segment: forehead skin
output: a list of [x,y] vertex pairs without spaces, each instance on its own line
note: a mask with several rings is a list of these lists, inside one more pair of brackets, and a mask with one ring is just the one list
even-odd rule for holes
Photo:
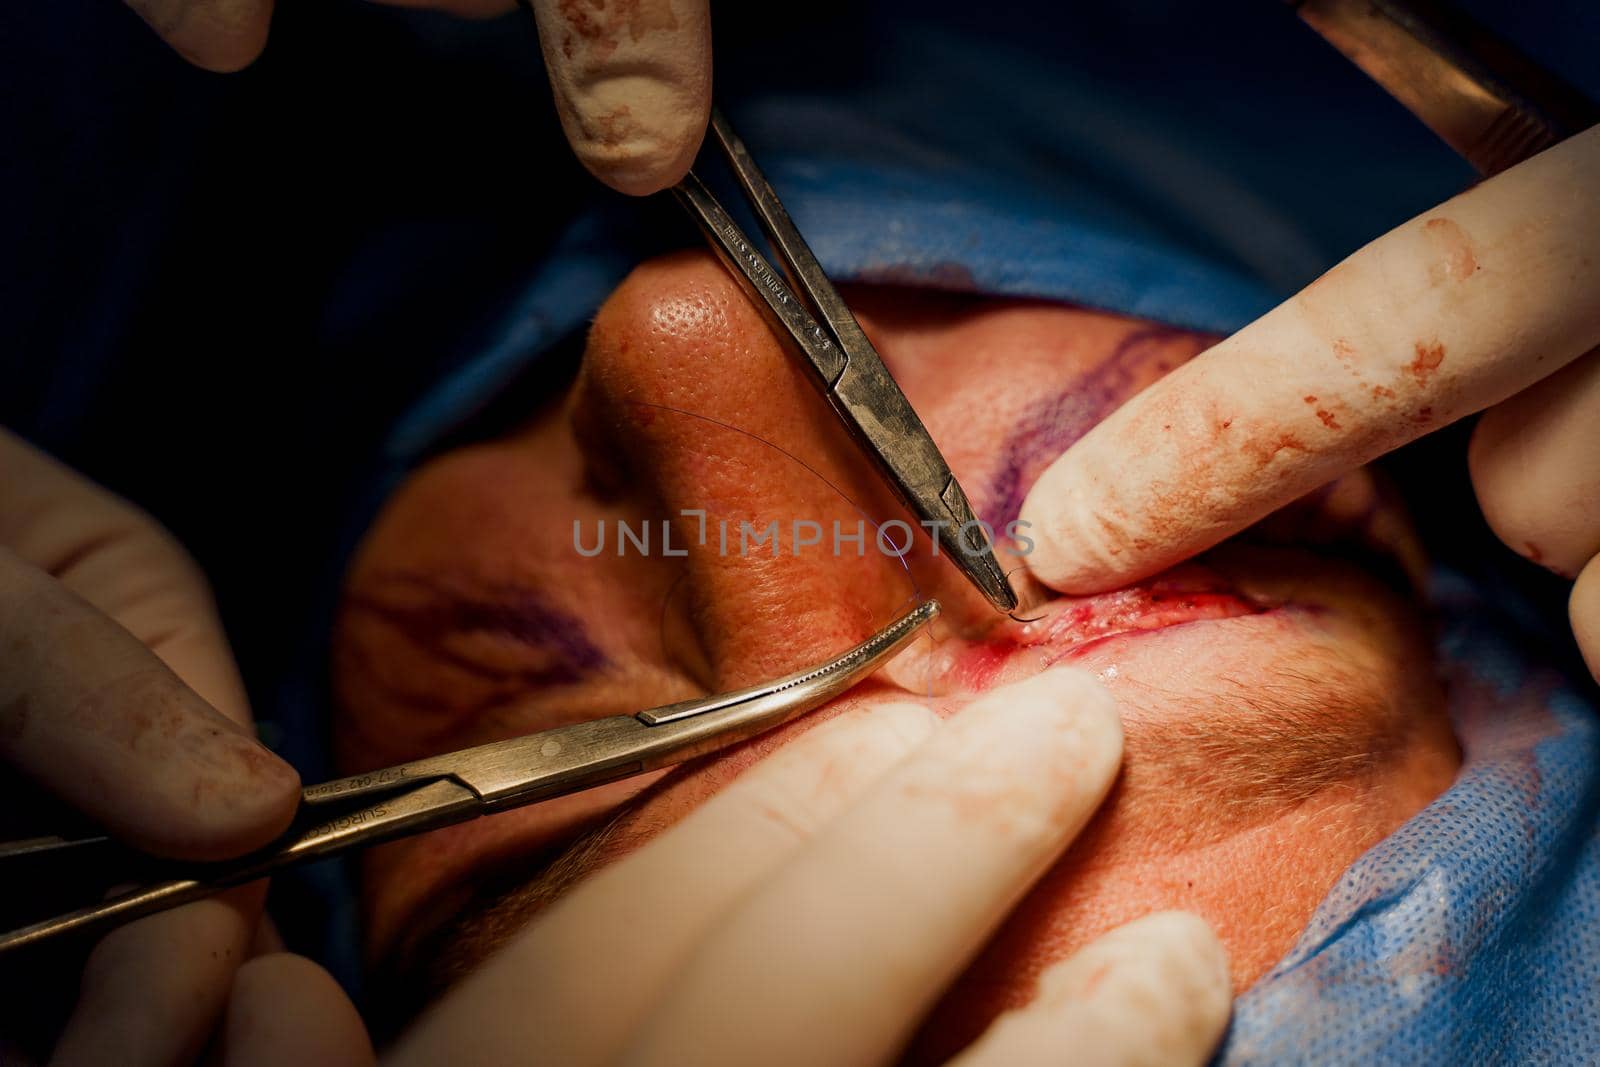
[[[698,545],[690,507],[737,522],[797,517],[844,525],[900,513],[802,375],[718,266],[703,255],[675,255],[640,266],[598,314],[575,387],[509,437],[449,453],[421,469],[390,501],[351,568],[335,646],[340,761],[350,771],[753,682],[829,657],[892,618],[915,588],[947,603],[937,646],[921,646],[846,700],[934,688],[940,713],[956,714],[971,691],[1037,662],[1014,653],[1006,627],[945,561],[917,557],[906,570],[876,554],[726,555]],[[1340,870],[1449,784],[1456,763],[1421,628],[1403,600],[1356,568],[1296,552],[1237,547],[1210,561],[1250,594],[1291,607],[1097,645],[1078,661],[1107,675],[1124,717],[1127,748],[1123,777],[1089,834],[1054,868],[933,1017],[921,1040],[931,1053],[956,1047],[996,1010],[1026,999],[1038,969],[1111,925],[1162,907],[1191,907],[1219,928],[1242,986],[1285,951]],[[1003,525],[1048,461],[1125,399],[1208,345],[1209,338],[1085,310],[1035,303],[954,298],[893,289],[852,292],[853,305],[983,517]],[[446,981],[520,926],[571,876],[627,852],[694,807],[763,753],[809,725],[805,721],[744,748],[656,779],[625,782],[374,850],[365,872],[369,946],[414,981]],[[577,555],[572,528],[666,520],[686,556]],[[1361,475],[1325,498],[1316,522],[1280,523],[1300,535],[1339,509],[1395,542],[1396,512],[1379,506]],[[549,874],[551,851],[606,820],[610,827]],[[1000,673],[950,665],[1004,659]],[[432,980],[403,962],[429,964]]]

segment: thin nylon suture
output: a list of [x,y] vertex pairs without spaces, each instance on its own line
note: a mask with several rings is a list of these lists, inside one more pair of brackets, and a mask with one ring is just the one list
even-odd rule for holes
[[[1025,618],[1021,618],[1014,612],[1007,612],[1006,615],[1015,622],[1026,624],[1042,620],[1046,616],[1040,616]],[[1008,584],[1010,584],[1011,576],[1026,569],[1024,566],[1018,566],[1007,572],[1005,576]]]
[[[823,484],[843,501],[874,529],[875,536],[881,529],[881,525],[835,483],[802,458],[783,447],[753,432],[714,417],[668,405],[631,399],[633,405],[667,412],[695,419],[722,429],[737,433],[777,452],[804,470]],[[921,606],[927,600],[902,552],[895,555],[911,588],[911,593],[901,605]],[[667,593],[662,608],[660,627],[663,650],[666,644],[665,623],[668,603],[679,582],[675,581]],[[927,665],[925,698],[931,702],[933,698],[933,657],[929,656]],[[926,635],[931,645],[935,644],[931,628]],[[907,545],[907,553],[914,540]]]

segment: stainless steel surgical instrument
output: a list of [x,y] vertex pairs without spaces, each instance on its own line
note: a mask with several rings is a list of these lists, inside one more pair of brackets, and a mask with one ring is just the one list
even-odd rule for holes
[[939,614],[939,602],[927,600],[861,644],[826,663],[752,688],[569,725],[306,787],[295,823],[274,844],[238,860],[204,865],[181,865],[142,856],[99,836],[37,838],[0,844],[0,865],[91,851],[107,853],[103,866],[138,882],[98,902],[0,934],[0,952],[30,945],[61,934],[98,930],[201,898],[299,863],[564,795],[686,761],[761,734],[836,697],[877,668]]
[[1398,100],[1482,174],[1493,175],[1600,121],[1600,109],[1580,92],[1468,18],[1463,11],[1437,0],[1288,0],[1300,18]]
[[988,536],[937,446],[795,226],[777,196],[722,113],[714,109],[708,136],[726,161],[765,234],[784,274],[778,275],[696,173],[692,171],[671,191],[702,231],[713,250],[781,337],[792,343],[819,390],[856,441],[869,454],[903,503],[935,536],[956,565],[1000,612],[1014,612],[1019,600],[994,555]]

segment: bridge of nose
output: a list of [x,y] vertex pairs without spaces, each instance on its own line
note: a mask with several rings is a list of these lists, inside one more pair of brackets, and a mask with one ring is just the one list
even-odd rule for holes
[[[914,587],[904,567],[878,550],[876,523],[907,518],[792,358],[719,265],[704,253],[685,253],[642,265],[614,292],[593,323],[573,415],[579,439],[600,464],[624,469],[625,491],[650,498],[655,510],[671,523],[673,546],[686,573],[667,610],[684,613],[701,642],[719,686],[748,685],[865,638],[903,606]],[[892,527],[885,535],[902,544],[907,530]]]

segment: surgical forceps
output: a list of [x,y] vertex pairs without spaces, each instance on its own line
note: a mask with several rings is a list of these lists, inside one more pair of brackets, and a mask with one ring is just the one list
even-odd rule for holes
[[710,246],[777,333],[791,343],[818,388],[852,436],[870,456],[902,502],[936,538],[963,573],[1000,612],[1015,612],[1019,602],[966,496],[928,432],[800,234],[776,194],[720,111],[713,110],[708,136],[722,155],[767,237],[784,273],[780,278],[700,178],[692,171],[671,191],[703,232]]
[[1465,14],[1437,0],[1288,0],[1301,19],[1378,83],[1483,175],[1493,175],[1600,121],[1600,109],[1587,97],[1469,19]]
[[128,863],[103,865],[150,879],[96,903],[0,934],[0,953],[67,933],[99,930],[198,899],[300,863],[572,793],[672,765],[734,745],[791,720],[844,692],[900,649],[940,612],[937,600],[913,608],[861,644],[826,663],[755,687],[556,728],[307,787],[293,826],[271,845],[241,859],[221,863],[181,865],[135,854],[100,836],[35,838],[0,844],[0,863],[16,863],[29,856],[108,851]]

